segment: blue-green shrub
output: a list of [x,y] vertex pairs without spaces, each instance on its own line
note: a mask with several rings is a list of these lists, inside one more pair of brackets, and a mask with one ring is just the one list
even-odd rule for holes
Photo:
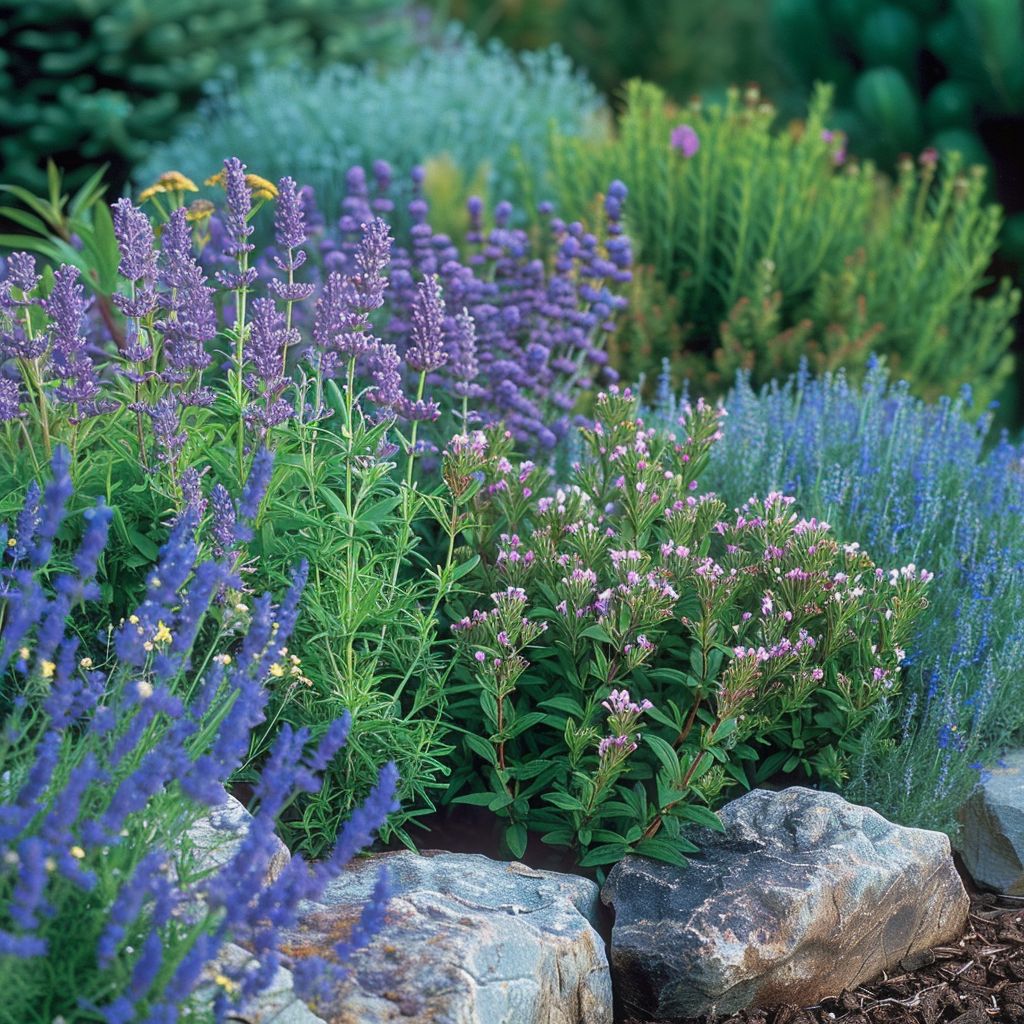
[[[484,46],[454,28],[439,49],[424,50],[402,67],[384,74],[340,64],[315,73],[299,65],[262,69],[241,89],[237,74],[229,73],[211,83],[197,112],[172,141],[156,148],[136,168],[135,181],[141,188],[171,167],[199,180],[217,170],[226,154],[237,154],[251,170],[274,181],[286,173],[315,189],[321,209],[333,217],[345,192],[345,175],[350,166],[387,158],[404,190],[412,167],[431,158],[451,158],[436,169],[441,176],[462,175],[463,192],[479,187],[516,205],[543,197],[543,184],[548,163],[547,136],[552,127],[569,136],[599,132],[605,108],[595,89],[558,49],[515,55],[497,41]],[[412,195],[394,195],[400,210]]]

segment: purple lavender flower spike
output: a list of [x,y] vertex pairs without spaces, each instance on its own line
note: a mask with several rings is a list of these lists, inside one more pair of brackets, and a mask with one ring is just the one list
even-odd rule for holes
[[406,363],[413,372],[429,373],[440,369],[448,360],[444,348],[444,306],[440,286],[436,278],[429,278],[420,282],[413,304],[411,314],[410,344],[406,352]]
[[245,166],[236,156],[224,160],[224,172],[227,210],[225,220],[228,242],[225,248],[226,255],[238,257],[250,252],[256,247],[247,241],[255,229],[247,222],[252,206],[252,193],[245,179]]
[[114,230],[120,253],[119,273],[128,280],[133,282],[141,280],[150,281],[156,276],[156,254],[154,250],[154,235],[151,223],[145,213],[134,206],[129,198],[123,197],[112,205]]
[[20,389],[17,381],[8,379],[0,378],[0,423],[17,420],[22,414],[20,403]]
[[[287,176],[281,178],[278,183],[278,196],[276,201],[274,221],[275,227],[275,238],[278,246],[283,250],[297,249],[307,241],[307,234],[304,214],[297,185],[293,178]],[[295,267],[299,266],[305,258],[304,251]]]

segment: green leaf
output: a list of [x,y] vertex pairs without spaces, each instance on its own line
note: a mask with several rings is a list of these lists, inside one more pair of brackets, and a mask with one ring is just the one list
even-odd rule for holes
[[573,698],[566,695],[561,695],[539,702],[538,706],[542,708],[565,712],[577,719],[582,719],[584,716],[584,710],[578,701]]
[[488,807],[494,798],[494,794],[489,792],[483,793],[474,793],[466,794],[453,798],[451,802],[471,805]]
[[527,845],[528,835],[526,827],[519,823],[512,823],[505,829],[504,838],[506,843],[510,851],[516,858],[520,858],[524,855]]
[[593,624],[581,632],[580,636],[583,638],[593,639],[610,644],[613,640],[604,627],[598,624]]
[[655,734],[649,732],[644,735],[644,740],[652,750],[667,773],[673,778],[679,775],[679,761],[677,753],[669,743]]
[[717,814],[705,806],[696,803],[680,805],[673,809],[673,814],[677,817],[720,832],[724,831],[724,826]]
[[578,798],[568,793],[556,791],[551,793],[546,794],[541,798],[562,810],[571,811],[584,811],[584,806]]
[[450,574],[450,580],[454,582],[466,576],[476,568],[480,561],[479,555],[474,555],[468,560],[453,567]]
[[487,805],[488,809],[496,813],[513,803],[514,799],[512,795],[506,792],[502,792],[494,795]]
[[656,837],[639,841],[634,848],[634,853],[681,867],[688,866],[688,861],[680,849],[681,843]]
[[623,842],[621,843],[601,844],[588,851],[578,862],[580,867],[589,867],[617,863],[630,851],[628,845]]
[[497,754],[492,744],[474,734],[470,733],[464,736],[463,739],[466,745],[479,756],[491,764],[497,767]]

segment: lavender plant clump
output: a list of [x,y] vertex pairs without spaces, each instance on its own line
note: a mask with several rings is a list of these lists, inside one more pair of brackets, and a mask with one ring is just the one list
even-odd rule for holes
[[[46,574],[72,490],[67,449],[56,448],[46,490],[32,485],[13,529],[0,526],[0,676],[4,681],[0,711],[0,983],[13,1021],[90,1019],[114,1024],[174,1022],[185,1007],[212,1006],[214,1020],[226,1020],[238,1006],[268,987],[282,963],[293,967],[297,988],[312,1000],[338,981],[356,945],[379,929],[388,895],[384,876],[353,934],[323,956],[293,962],[281,952],[282,931],[295,923],[300,900],[316,898],[394,808],[395,766],[386,766],[369,798],[342,830],[331,855],[313,866],[295,857],[273,882],[265,880],[274,852],[274,823],[295,792],[310,792],[347,738],[349,718],[340,718],[313,744],[308,729],[281,729],[254,793],[255,810],[247,834],[227,862],[210,874],[196,876],[190,867],[187,828],[207,808],[224,802],[226,782],[248,756],[250,731],[264,719],[268,678],[301,669],[285,647],[295,622],[306,569],[301,566],[280,603],[265,594],[248,606],[217,605],[217,594],[240,585],[231,560],[200,561],[194,511],[181,515],[148,578],[146,597],[134,613],[90,643],[68,625],[98,595],[97,566],[107,543],[112,512],[102,501],[89,509],[72,571]],[[264,496],[267,455],[234,510],[238,542]],[[254,955],[243,967],[210,969],[227,940],[244,942]],[[53,983],[58,962],[63,981]]]

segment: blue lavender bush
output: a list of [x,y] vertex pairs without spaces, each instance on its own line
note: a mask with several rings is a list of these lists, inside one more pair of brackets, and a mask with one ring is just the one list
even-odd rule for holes
[[[908,670],[901,697],[876,724],[873,737],[857,753],[846,793],[906,823],[953,830],[956,809],[977,782],[982,763],[990,763],[1004,744],[1024,730],[1024,450],[1004,434],[994,435],[989,412],[978,418],[968,390],[930,405],[911,396],[906,382],[892,382],[883,366],[874,364],[861,387],[850,384],[842,372],[812,379],[806,372],[756,392],[742,375],[725,403],[730,413],[709,470],[715,488],[732,503],[741,501],[750,493],[779,488],[796,495],[802,515],[825,518],[844,540],[860,542],[880,557],[913,562],[935,573],[928,609],[908,650]],[[670,415],[672,406],[663,388],[659,405]]]
[[447,173],[456,175],[463,190],[472,183],[492,196],[520,205],[545,196],[548,165],[547,138],[552,129],[571,136],[603,135],[605,108],[598,92],[559,50],[517,54],[495,41],[483,46],[466,33],[453,27],[437,49],[423,49],[402,66],[385,72],[339,64],[317,72],[297,64],[290,67],[258,66],[242,85],[234,72],[212,81],[198,110],[172,141],[154,147],[136,167],[134,179],[140,188],[172,167],[199,181],[219,167],[224,153],[234,153],[268,179],[290,174],[314,188],[325,210],[335,212],[346,192],[345,169],[385,155],[396,168],[402,205],[413,197],[406,176],[421,162],[446,156]]
[[[0,1020],[16,1024],[90,1020],[116,1024],[177,1021],[182,1011],[222,1022],[241,1003],[268,987],[282,963],[295,967],[296,988],[314,998],[337,980],[356,942],[368,940],[380,925],[388,896],[384,876],[350,938],[323,957],[292,964],[281,951],[281,931],[295,922],[300,901],[316,897],[394,808],[395,769],[386,765],[368,799],[341,831],[330,855],[313,866],[296,857],[273,882],[265,880],[274,850],[274,823],[296,793],[319,790],[321,775],[344,744],[350,720],[341,716],[313,739],[308,729],[280,729],[254,794],[255,812],[246,835],[222,867],[197,873],[187,831],[208,807],[224,802],[226,783],[248,757],[250,733],[264,718],[269,696],[265,682],[280,673],[306,575],[303,566],[278,604],[266,593],[245,610],[216,600],[224,588],[239,586],[230,560],[200,560],[193,513],[180,516],[147,579],[145,598],[131,616],[97,634],[82,630],[82,608],[100,596],[95,579],[106,547],[113,511],[101,501],[87,509],[82,537],[67,572],[49,571],[72,491],[69,451],[57,447],[45,491],[32,484],[12,530],[0,526],[0,991],[4,993]],[[242,942],[255,956],[245,966],[211,968],[226,941]],[[263,498],[258,478],[237,508],[239,535]]]

